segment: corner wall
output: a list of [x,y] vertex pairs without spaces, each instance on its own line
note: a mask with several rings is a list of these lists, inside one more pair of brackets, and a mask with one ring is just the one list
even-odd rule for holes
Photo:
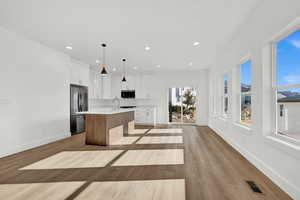
[[47,143],[70,136],[69,127],[69,100],[70,68],[71,63],[69,56],[32,41],[26,39],[14,33],[8,31],[0,27],[0,120],[1,126],[0,133],[1,137],[0,144],[0,157],[8,155],[41,145]]
[[[300,175],[299,171],[300,161],[300,152],[299,148],[290,146],[281,142],[269,139],[265,136],[270,133],[270,124],[271,112],[269,108],[271,102],[270,98],[271,93],[269,80],[271,75],[263,57],[264,49],[266,42],[295,19],[300,16],[300,2],[297,0],[276,1],[272,0],[264,0],[254,11],[239,29],[235,36],[218,57],[213,67],[210,71],[210,86],[209,93],[210,99],[209,126],[215,131],[259,169],[295,199],[300,199]],[[238,87],[235,83],[235,72],[241,59],[249,54],[253,62],[252,69],[252,116],[253,124],[251,129],[244,128],[235,123],[234,114],[238,107],[238,103],[236,90]],[[232,87],[230,102],[231,114],[229,118],[225,120],[221,118],[221,78],[224,73],[229,73],[231,77],[230,84]]]

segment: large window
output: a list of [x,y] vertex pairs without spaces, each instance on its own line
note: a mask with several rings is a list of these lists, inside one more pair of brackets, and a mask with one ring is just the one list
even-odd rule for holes
[[169,88],[169,122],[172,123],[196,123],[196,89],[191,87],[185,87],[183,88]]
[[223,102],[222,100],[223,104],[223,113],[224,117],[227,117],[228,115],[229,100],[228,87],[228,82],[229,78],[228,75],[224,75],[223,78]]
[[276,103],[276,122],[277,133],[291,137],[295,139],[300,139],[300,75],[300,29],[294,32],[275,42],[273,51],[274,53],[274,59],[273,63],[275,64],[274,68],[275,73],[274,82],[275,87],[274,88],[277,100]]
[[250,60],[246,60],[248,61],[242,63],[240,66],[240,112],[240,122],[245,123],[243,124],[250,125],[251,123],[251,118],[252,114],[251,103],[251,92],[252,84],[251,77],[252,79],[251,73],[252,63]]

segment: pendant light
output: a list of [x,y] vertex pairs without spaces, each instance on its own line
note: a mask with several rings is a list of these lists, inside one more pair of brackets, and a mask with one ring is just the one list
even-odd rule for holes
[[102,46],[103,51],[101,52],[103,53],[102,58],[103,62],[102,63],[101,76],[107,76],[108,74],[107,70],[106,69],[105,56],[105,52],[106,44],[103,43]]
[[126,82],[125,71],[125,65],[126,59],[122,59],[123,63],[123,75],[122,82]]

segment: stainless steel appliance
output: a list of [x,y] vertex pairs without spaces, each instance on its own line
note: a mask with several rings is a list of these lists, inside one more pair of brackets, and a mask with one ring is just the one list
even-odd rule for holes
[[84,132],[85,130],[85,116],[83,115],[77,115],[76,112],[87,111],[88,111],[88,88],[84,86],[75,85],[71,84],[70,87],[70,130],[72,135]]
[[121,98],[135,98],[135,90],[122,90],[121,93]]

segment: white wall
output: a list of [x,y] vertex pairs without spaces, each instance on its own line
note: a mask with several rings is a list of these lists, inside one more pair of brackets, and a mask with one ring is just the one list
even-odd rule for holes
[[278,131],[280,131],[285,134],[287,134],[293,137],[298,138],[300,139],[300,122],[299,118],[300,108],[300,103],[298,102],[283,102],[278,104],[278,111],[280,111],[280,105],[283,105],[283,114],[284,115],[280,116],[280,112],[277,113],[278,125]]
[[[128,89],[135,89],[137,93],[137,98],[148,98],[151,99],[145,103],[157,106],[157,122],[163,124],[168,123],[168,89],[174,87],[193,87],[197,89],[197,119],[196,123],[200,125],[208,125],[208,70],[200,70],[198,71],[166,72],[162,72],[150,75],[143,75],[139,74],[133,75],[128,75]],[[112,96],[120,96],[120,92],[122,87],[124,88],[121,83],[121,76],[117,75],[112,75],[111,79],[112,81],[111,87],[112,89]]]
[[[229,143],[235,147],[240,152],[257,167],[261,170],[283,189],[296,199],[300,199],[300,175],[299,171],[300,161],[300,153],[299,148],[274,138],[268,136],[273,128],[270,119],[272,118],[271,101],[271,75],[268,62],[262,54],[269,50],[265,46],[272,37],[296,18],[300,16],[300,1],[296,0],[287,0],[283,1],[265,0],[255,10],[243,24],[227,46],[217,58],[210,72],[210,86],[209,93],[210,99],[209,126],[213,129]],[[236,67],[240,60],[249,54],[253,64],[252,72],[253,76],[252,83],[252,114],[253,125],[250,129],[244,128],[235,123],[236,115],[238,108],[238,104],[236,78]],[[220,118],[221,108],[221,101],[220,97],[221,91],[220,84],[221,86],[220,78],[225,72],[230,72],[231,78],[230,83],[232,87],[231,100],[230,104],[231,114],[229,118],[225,120]]]
[[4,29],[0,28],[0,117],[1,129],[0,133],[1,137],[0,144],[0,157],[11,154],[30,148],[53,141],[70,136],[69,127],[69,90],[70,79],[76,80],[70,70],[72,63],[69,56],[44,46],[36,42],[31,41]]

